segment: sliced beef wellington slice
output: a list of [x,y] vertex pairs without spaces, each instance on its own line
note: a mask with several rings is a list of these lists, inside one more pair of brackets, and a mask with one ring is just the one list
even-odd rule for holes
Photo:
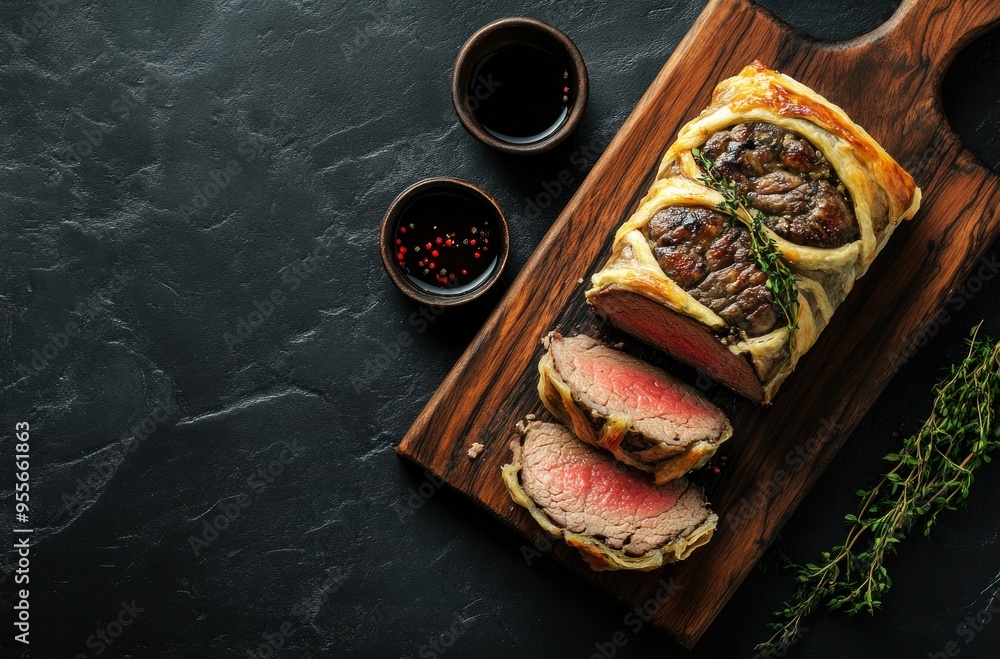
[[721,443],[732,435],[732,428],[725,414],[693,388],[677,380],[664,371],[584,335],[565,338],[553,332],[545,340],[547,351],[539,364],[539,394],[548,410],[572,429],[581,440],[610,451],[618,460],[643,471],[654,472],[657,485],[669,482],[706,463]]
[[702,489],[683,478],[658,487],[644,474],[619,463],[606,453],[579,441],[562,425],[532,421],[522,435],[511,442],[512,462],[503,467],[503,478],[514,502],[524,507],[547,532],[579,550],[593,570],[653,570],[665,564],[685,559],[698,547],[708,543],[719,520],[712,512]]

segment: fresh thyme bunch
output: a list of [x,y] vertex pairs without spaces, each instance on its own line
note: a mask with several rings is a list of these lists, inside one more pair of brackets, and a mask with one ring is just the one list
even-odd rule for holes
[[706,173],[698,179],[705,185],[721,193],[724,199],[717,207],[719,211],[728,216],[731,221],[738,222],[748,230],[751,252],[766,278],[766,285],[778,310],[781,322],[786,324],[790,338],[797,328],[798,302],[798,287],[796,279],[784,259],[782,253],[764,229],[763,214],[751,206],[749,199],[737,189],[735,184],[716,172],[713,163],[695,147],[691,152]]
[[774,615],[784,621],[772,623],[773,637],[755,647],[756,657],[779,656],[798,639],[803,618],[824,603],[831,610],[844,610],[851,616],[880,609],[882,595],[893,584],[883,563],[911,528],[919,528],[928,536],[940,513],[966,503],[975,470],[990,459],[990,453],[1000,447],[1000,429],[994,426],[1000,383],[1000,342],[978,338],[978,325],[967,342],[970,349],[962,361],[952,366],[947,376],[935,386],[932,412],[917,432],[904,440],[901,450],[884,458],[895,465],[871,491],[859,490],[861,505],[857,514],[844,517],[849,527],[844,543],[822,554],[821,564],[792,565],[800,588]]

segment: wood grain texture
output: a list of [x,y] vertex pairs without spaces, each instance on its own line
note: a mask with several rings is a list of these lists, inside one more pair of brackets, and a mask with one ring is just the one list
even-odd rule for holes
[[[719,452],[729,457],[728,469],[708,488],[721,522],[713,541],[682,564],[649,574],[592,573],[571,549],[559,544],[551,551],[563,563],[631,607],[648,602],[664,575],[673,578],[680,591],[659,606],[653,621],[689,648],[698,641],[895,372],[909,345],[946,302],[1000,232],[1000,182],[956,138],[945,119],[939,95],[942,77],[953,56],[970,40],[1000,20],[1000,0],[907,0],[885,26],[851,42],[820,42],[784,24],[759,7],[741,0],[714,0],[706,7],[524,268],[501,303],[409,430],[397,450],[478,502],[530,539],[540,535],[530,515],[510,501],[499,476],[514,423],[526,414],[544,415],[535,391],[541,338],[552,328],[620,339],[591,315],[582,296],[590,276],[608,258],[611,237],[646,192],[660,158],[680,127],[707,104],[714,85],[756,59],[806,84],[840,106],[915,177],[925,196],[916,219],[901,226],[768,409],[757,407],[716,387],[711,398],[730,414],[736,433]],[[626,348],[663,366],[671,362],[628,341]],[[477,461],[468,460],[464,453],[473,440],[487,446]]]

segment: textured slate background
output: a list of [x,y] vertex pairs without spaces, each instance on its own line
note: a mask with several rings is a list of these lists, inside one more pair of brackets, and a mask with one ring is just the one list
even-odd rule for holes
[[[179,0],[172,2],[38,0],[0,4],[0,419],[3,529],[13,526],[13,423],[24,419],[32,425],[32,647],[34,657],[97,656],[95,633],[117,619],[123,600],[143,609],[102,656],[143,657],[268,657],[270,635],[280,657],[438,657],[433,642],[453,657],[591,657],[620,630],[628,641],[615,657],[685,656],[666,635],[625,625],[626,611],[545,558],[526,564],[516,537],[456,495],[436,489],[394,456],[394,446],[570,196],[570,189],[539,214],[527,204],[565,169],[579,182],[700,11],[698,0],[520,2]],[[891,567],[896,584],[875,619],[816,614],[795,655],[822,657],[933,656],[955,640],[962,657],[995,657],[1000,646],[1000,622],[960,636],[956,626],[985,607],[999,586],[1000,473],[990,466],[977,483],[968,509],[949,516],[931,539],[911,539]],[[926,413],[936,371],[960,351],[962,339],[975,320],[1000,335],[997,282],[986,282],[899,374],[692,656],[744,656],[765,634],[769,613],[793,588],[777,550],[806,561],[837,540],[856,488],[869,484],[883,467],[880,457]],[[572,141],[547,156],[521,160],[490,152],[459,128],[449,104],[447,79],[457,48],[476,27],[494,18],[524,13],[563,27],[579,45],[591,71],[592,95],[585,120]],[[448,174],[481,183],[497,197],[512,220],[512,259],[497,296],[423,324],[384,274],[375,249],[378,221],[394,195],[414,180]],[[996,170],[1000,165],[1000,38],[986,37],[960,56],[943,91],[948,113],[965,142]],[[766,0],[765,5],[790,22],[823,38],[843,38],[867,32],[888,18],[897,2]],[[3,554],[2,644],[12,649],[10,554]],[[233,520],[195,555],[190,538],[227,509]],[[419,488],[434,493],[409,517],[396,513]],[[378,357],[402,332],[413,344],[388,358]],[[281,473],[269,481],[254,474],[270,465]],[[275,290],[282,304],[264,304]]]

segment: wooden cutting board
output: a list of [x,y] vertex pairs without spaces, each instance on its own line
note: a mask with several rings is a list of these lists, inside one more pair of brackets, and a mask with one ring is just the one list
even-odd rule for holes
[[[856,40],[834,43],[817,41],[745,0],[712,0],[663,68],[473,342],[433,396],[399,445],[398,453],[422,465],[534,542],[541,532],[525,510],[512,503],[499,477],[514,423],[529,413],[545,416],[535,393],[540,340],[551,329],[622,339],[590,314],[583,295],[590,277],[609,256],[612,235],[646,193],[659,160],[681,126],[707,105],[714,85],[756,59],[799,80],[842,107],[915,177],[923,190],[923,206],[914,220],[900,227],[769,408],[760,408],[715,386],[711,398],[730,414],[736,433],[720,452],[729,458],[727,468],[707,489],[721,522],[713,540],[684,563],[649,573],[594,573],[562,542],[550,549],[556,558],[630,607],[641,606],[655,596],[659,579],[672,577],[679,590],[656,610],[653,621],[689,648],[695,644],[756,563],[816,479],[882,391],[917,338],[998,235],[1000,195],[998,179],[961,145],[946,121],[939,96],[942,76],[957,50],[1000,19],[1000,0],[907,0],[885,26]],[[670,361],[628,340],[626,349],[693,379],[693,374],[670,365]],[[472,441],[486,445],[476,461],[465,456]]]

